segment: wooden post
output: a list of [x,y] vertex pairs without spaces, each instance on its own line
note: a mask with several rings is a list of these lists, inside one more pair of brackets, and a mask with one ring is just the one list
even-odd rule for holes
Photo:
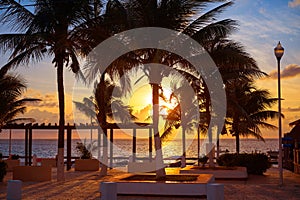
[[25,164],[27,167],[28,163],[28,128],[26,128],[25,131]]
[[31,167],[32,161],[32,128],[29,128],[29,164]]
[[110,168],[114,167],[113,166],[113,129],[110,129]]
[[135,162],[136,158],[136,130],[137,129],[133,128],[133,147],[132,151],[133,155],[133,162]]
[[152,128],[149,128],[149,161],[152,162]]
[[67,129],[67,170],[69,171],[71,168],[72,163],[71,162],[71,151],[72,135],[72,130],[68,122]]

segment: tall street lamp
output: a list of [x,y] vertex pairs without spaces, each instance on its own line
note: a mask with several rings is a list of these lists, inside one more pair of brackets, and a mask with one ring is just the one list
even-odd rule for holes
[[284,49],[281,45],[280,40],[279,42],[275,48],[274,49],[274,53],[277,59],[278,71],[278,103],[279,121],[279,126],[278,124],[279,132],[279,156],[278,160],[279,176],[279,185],[282,186],[283,184],[283,177],[282,158],[282,132],[281,113],[281,93],[280,68],[280,60],[284,53]]

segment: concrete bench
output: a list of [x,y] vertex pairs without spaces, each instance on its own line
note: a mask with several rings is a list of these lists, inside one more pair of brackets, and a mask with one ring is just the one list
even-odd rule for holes
[[171,196],[206,196],[208,200],[224,200],[224,184],[214,184],[214,177],[211,175],[203,174],[199,176],[198,181],[189,183],[185,182],[177,182],[149,181],[138,181],[132,182],[128,181],[106,182],[101,182],[100,184],[101,200],[113,200],[117,199],[117,195],[129,195],[134,196],[138,195]]
[[13,180],[20,180],[25,182],[28,181],[34,181],[32,182],[39,181],[50,181],[51,179],[52,174],[51,167],[49,166],[17,166],[13,168]]

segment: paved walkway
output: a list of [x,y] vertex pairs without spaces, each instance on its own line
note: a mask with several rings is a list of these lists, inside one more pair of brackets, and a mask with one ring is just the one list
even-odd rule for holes
[[[24,182],[22,187],[23,197],[24,200],[41,199],[61,199],[65,200],[72,199],[100,199],[99,186],[99,182],[106,181],[114,181],[116,176],[123,174],[125,173],[116,169],[110,170],[108,176],[102,177],[99,176],[99,172],[76,172],[72,170],[65,173],[66,181],[62,182],[56,182],[56,169],[53,168],[52,181],[46,182]],[[284,170],[284,185],[281,187],[278,186],[279,181],[278,176],[278,170],[275,168],[271,168],[262,176],[249,175],[248,181],[225,180],[217,180],[217,182],[224,183],[225,187],[225,199],[232,200],[252,200],[256,199],[263,200],[300,200],[300,175]],[[198,198],[180,198],[170,197],[166,198],[158,197],[155,198],[151,197],[137,197],[119,196],[118,200],[150,200],[154,199],[175,200],[182,199],[193,200]],[[0,199],[6,199],[6,194],[7,180],[12,179],[12,174],[10,171],[5,178],[4,182],[0,184]],[[168,173],[175,173],[177,170],[173,170]]]

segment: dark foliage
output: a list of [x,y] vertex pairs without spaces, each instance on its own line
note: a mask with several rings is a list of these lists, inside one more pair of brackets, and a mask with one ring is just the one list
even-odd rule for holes
[[92,154],[82,142],[77,142],[76,149],[79,154],[80,152],[80,158],[83,159],[90,159],[92,158]]
[[253,174],[262,175],[267,169],[271,167],[271,165],[266,154],[260,154],[254,153],[256,154],[250,154],[244,153],[242,154],[225,154],[221,155],[217,161],[218,165],[227,167],[238,166],[246,167],[249,174]]
[[18,160],[19,159],[19,155],[17,154],[13,154],[12,156],[11,154],[11,159],[14,160]]
[[2,182],[7,172],[7,165],[4,161],[0,161],[0,182]]

